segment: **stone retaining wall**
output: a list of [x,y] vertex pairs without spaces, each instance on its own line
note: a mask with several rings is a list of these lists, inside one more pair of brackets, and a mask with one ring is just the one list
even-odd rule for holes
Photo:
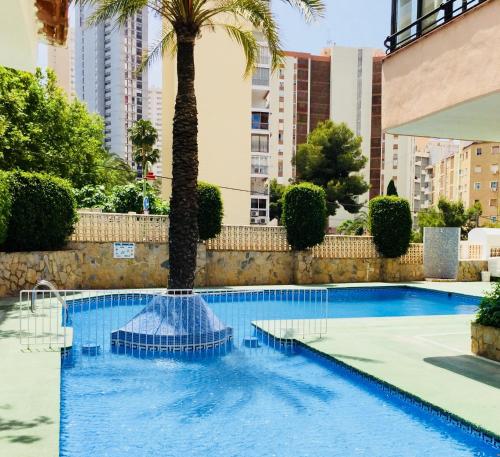
[[474,354],[488,358],[492,360],[500,361],[500,328],[485,326],[475,323],[471,323],[471,350]]
[[[168,245],[164,243],[135,243],[135,259],[113,259],[113,242],[76,242],[70,244],[67,250],[50,252],[0,253],[0,296],[13,295],[22,289],[31,289],[39,278],[54,282],[60,289],[93,289],[165,287],[169,278]],[[333,259],[313,257],[309,252],[280,251],[276,252],[207,250],[203,243],[198,246],[197,268],[195,286],[200,287],[211,287],[245,285],[318,284],[356,282],[400,282],[424,279],[423,264],[403,264],[397,259],[372,258],[368,259],[352,258]],[[460,266],[459,281],[480,281],[480,272],[488,267],[486,261],[463,261]]]

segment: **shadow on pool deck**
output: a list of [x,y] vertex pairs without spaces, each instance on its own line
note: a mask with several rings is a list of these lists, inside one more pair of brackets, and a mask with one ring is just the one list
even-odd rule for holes
[[426,362],[437,367],[451,371],[455,373],[496,388],[500,390],[500,365],[481,359],[471,355],[459,355],[455,356],[429,357],[422,359]]

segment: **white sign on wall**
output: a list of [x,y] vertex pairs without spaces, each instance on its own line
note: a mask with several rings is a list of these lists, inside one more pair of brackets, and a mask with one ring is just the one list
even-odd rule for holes
[[114,252],[114,258],[123,259],[131,259],[135,258],[135,243],[130,243],[116,242],[113,244]]

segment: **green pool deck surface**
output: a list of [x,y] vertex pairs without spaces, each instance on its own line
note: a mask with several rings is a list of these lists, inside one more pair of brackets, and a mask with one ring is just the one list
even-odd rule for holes
[[[450,316],[356,319],[331,319],[328,323],[328,333],[321,338],[314,337],[304,341],[313,348],[331,356],[359,370],[404,390],[483,428],[500,436],[500,365],[474,356],[470,353],[470,323],[472,316]],[[28,351],[19,338],[19,315],[16,298],[0,299],[0,457],[58,457],[59,448],[60,380],[61,373],[60,351],[41,347]],[[323,285],[327,287],[376,287],[405,285],[482,296],[491,286],[486,283],[437,283],[420,282],[400,284],[368,283]],[[226,289],[254,289],[271,288],[256,286]],[[295,289],[302,286],[287,286]]]

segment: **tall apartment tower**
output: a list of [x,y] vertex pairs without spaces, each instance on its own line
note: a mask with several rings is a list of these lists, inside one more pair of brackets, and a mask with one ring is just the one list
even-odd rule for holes
[[75,70],[76,92],[79,99],[86,102],[90,111],[98,113],[104,117],[105,125],[105,146],[110,152],[115,153],[132,165],[132,146],[128,134],[128,130],[136,120],[141,119],[145,114],[147,102],[147,78],[145,74],[136,74],[135,69],[141,60],[143,52],[147,49],[148,37],[148,17],[146,8],[128,20],[126,24],[118,28],[112,19],[90,28],[86,23],[92,12],[92,6],[79,6],[75,8],[76,23],[75,32]]
[[[281,69],[272,75],[270,91],[268,98],[271,112],[270,125],[270,161],[269,176],[286,185],[296,175],[292,163],[298,145],[305,142],[309,133],[317,126],[318,122],[330,119],[336,122],[345,122],[355,133],[363,138],[362,151],[368,162],[362,173],[365,179],[372,186],[365,195],[360,196],[361,202],[380,194],[381,186],[380,178],[382,165],[381,94],[381,70],[382,54],[373,49],[341,47],[335,46],[324,50],[322,55],[294,52],[286,52],[285,61]],[[341,208],[330,222],[334,227],[344,220],[352,217],[348,212]],[[252,211],[254,203],[252,199]]]
[[[162,100],[162,88],[151,87],[148,91],[147,102],[147,109],[145,117],[151,122],[156,129],[158,134],[158,138],[156,146],[161,152],[162,148]],[[155,175],[162,176],[162,172],[161,153],[160,158],[153,168]]]
[[76,96],[75,83],[75,41],[74,28],[70,27],[68,30],[68,36],[66,44],[62,46],[48,45],[47,48],[47,67],[51,68],[56,73],[58,84],[66,93],[71,100]]

